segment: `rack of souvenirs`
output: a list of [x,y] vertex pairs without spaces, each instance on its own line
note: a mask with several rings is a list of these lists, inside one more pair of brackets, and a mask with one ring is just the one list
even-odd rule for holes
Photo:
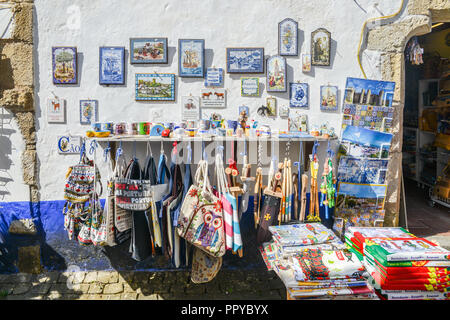
[[345,235],[345,241],[350,252],[355,253],[369,274],[369,281],[374,287],[379,297],[385,300],[449,300],[448,290],[450,286],[450,252],[436,244],[425,239],[417,237],[402,228],[379,228],[349,227]]
[[[191,280],[195,283],[210,282],[221,268],[223,257],[227,251],[242,257],[244,253],[240,223],[244,212],[253,215],[255,231],[259,242],[266,242],[270,236],[269,227],[279,222],[287,223],[295,219],[320,221],[319,207],[326,211],[327,219],[331,218],[335,195],[335,180],[330,153],[325,159],[323,177],[318,176],[319,161],[317,153],[319,142],[315,140],[310,160],[311,178],[305,175],[302,142],[299,151],[299,161],[292,163],[288,153],[283,160],[272,159],[267,177],[263,174],[261,162],[262,146],[258,144],[257,166],[252,177],[252,165],[248,161],[248,155],[243,153],[243,166],[238,168],[237,157],[233,143],[229,160],[224,157],[224,146],[216,144],[214,168],[211,173],[204,151],[200,161],[196,162],[196,168],[191,173],[192,147],[187,146],[187,161],[177,161],[179,145],[175,140],[170,158],[163,151],[157,159],[148,147],[144,162],[137,159],[136,153],[127,160],[121,143],[115,151],[104,149],[104,163],[95,160],[97,144],[91,141],[93,159],[88,159],[85,140],[81,148],[79,163],[69,168],[64,189],[65,206],[63,210],[65,225],[69,238],[78,241],[81,245],[114,246],[130,241],[130,257],[137,261],[160,255],[166,256],[168,264],[176,268],[191,267]],[[102,180],[98,168],[99,163],[107,168],[105,193],[102,193]],[[309,212],[306,218],[307,198],[306,190],[311,184]],[[250,196],[253,197],[253,207],[249,206]],[[319,190],[323,194],[319,202]]]

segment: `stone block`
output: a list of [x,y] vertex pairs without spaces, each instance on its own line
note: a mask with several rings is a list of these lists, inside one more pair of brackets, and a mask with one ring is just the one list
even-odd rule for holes
[[122,293],[124,290],[123,284],[121,283],[114,283],[110,284],[106,284],[103,290],[103,293],[106,294],[115,294]]
[[137,298],[139,300],[163,300],[159,294],[151,294],[149,295],[139,294]]
[[15,220],[11,222],[9,229],[9,233],[11,234],[28,235],[35,235],[37,234],[37,230],[35,225],[32,220],[33,219],[18,219],[20,220]]
[[104,286],[102,283],[101,283],[98,282],[90,284],[90,286],[88,292],[90,294],[101,294],[103,292]]
[[33,4],[29,3],[23,3],[14,7],[15,15],[15,20],[13,34],[13,40],[24,41],[29,43],[33,43]]
[[367,49],[372,50],[377,50],[385,52],[395,52],[402,53],[404,49],[407,40],[411,34],[420,35],[428,33],[431,31],[431,19],[427,16],[417,15],[415,16],[408,16],[402,20],[396,23],[388,24],[369,30],[367,36]]
[[12,75],[15,86],[34,86],[33,67],[33,45],[28,43],[20,42],[9,42],[4,44],[2,48],[0,53],[7,59],[9,59],[10,67],[12,70]]
[[40,248],[39,244],[34,246],[20,247],[18,249],[18,261],[17,266],[20,272],[36,274],[40,273],[42,269],[41,263]]
[[[110,271],[98,271],[97,276],[97,280],[95,280],[104,284],[115,282],[117,282],[118,279],[118,276],[112,274],[114,273]],[[115,280],[116,278],[117,280]]]
[[[35,120],[33,112],[17,112],[15,115],[16,119],[24,140],[26,144],[35,144]],[[21,161],[26,161],[35,162],[35,150],[26,150],[29,154],[22,155],[23,160]]]
[[124,293],[120,295],[120,300],[136,300],[138,295],[137,293]]
[[29,293],[34,294],[41,295],[45,295],[49,292],[51,285],[50,283],[43,283],[45,284],[40,284],[32,286],[30,290],[29,289]]
[[95,283],[93,282],[97,281],[97,272],[95,271],[93,272],[87,272],[86,274],[83,282],[86,283]]
[[[7,85],[3,79],[5,75],[0,74],[0,104],[6,108],[11,109],[15,111],[30,111],[34,110],[34,93],[32,87],[9,88],[5,88],[1,93],[1,87]],[[0,59],[0,67],[2,63]]]
[[31,284],[27,283],[21,283],[14,286],[12,294],[15,295],[21,295],[26,293],[30,290],[31,286]]

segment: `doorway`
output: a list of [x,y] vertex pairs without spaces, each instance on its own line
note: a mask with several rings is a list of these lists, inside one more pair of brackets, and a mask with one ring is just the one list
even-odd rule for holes
[[[414,235],[435,239],[444,246],[450,247],[450,177],[445,171],[446,166],[450,165],[450,23],[437,23],[432,26],[432,32],[427,34],[410,39],[405,50],[405,103],[403,117],[403,138],[402,161],[408,228]],[[424,52],[421,58],[421,48]]]

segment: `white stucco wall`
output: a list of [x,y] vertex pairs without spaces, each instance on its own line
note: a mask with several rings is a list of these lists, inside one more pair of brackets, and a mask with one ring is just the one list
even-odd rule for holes
[[7,201],[29,201],[30,197],[30,193],[29,186],[23,183],[23,174],[21,158],[22,153],[25,149],[25,143],[23,139],[18,125],[12,112],[0,107],[0,202]]
[[[340,133],[342,97],[347,77],[363,77],[356,58],[361,29],[365,20],[372,17],[391,14],[398,10],[401,0],[313,0],[246,0],[168,0],[164,1],[120,0],[61,0],[55,1],[35,0],[36,17],[34,42],[37,47],[35,66],[37,125],[37,150],[40,163],[39,172],[41,200],[51,200],[62,199],[64,178],[68,166],[76,162],[79,156],[59,155],[56,148],[56,136],[68,133],[83,135],[88,127],[79,124],[79,100],[88,98],[99,100],[99,121],[156,121],[154,115],[159,114],[163,117],[157,120],[178,122],[181,118],[181,95],[199,95],[204,85],[204,79],[176,78],[176,102],[135,102],[135,73],[178,73],[178,38],[205,38],[206,56],[206,65],[226,68],[225,47],[264,47],[266,57],[278,53],[278,22],[288,17],[295,19],[299,26],[299,57],[286,57],[288,68],[287,82],[308,82],[310,89],[310,106],[307,111],[309,126],[327,121]],[[224,86],[227,91],[227,108],[219,111],[227,118],[237,119],[239,105],[250,106],[251,117],[279,129],[287,129],[287,121],[278,117],[274,120],[258,118],[255,110],[264,103],[267,96],[265,74],[257,75],[264,90],[260,98],[240,97],[240,77],[246,75],[230,75],[225,72]],[[129,41],[130,37],[168,37],[169,63],[165,65],[129,65]],[[98,84],[99,46],[124,46],[128,53],[126,57],[126,85],[106,87]],[[56,86],[52,84],[51,46],[76,46],[78,50],[79,76],[78,85]],[[310,33],[321,26],[332,32],[331,67],[314,67],[308,75],[301,72],[301,53],[310,53]],[[67,124],[48,124],[46,118],[46,101],[53,93],[67,101]],[[337,85],[339,89],[339,113],[321,113],[319,105],[319,87],[326,84]],[[362,56],[367,76],[379,80],[380,74],[376,51]],[[271,94],[277,98],[278,107],[289,104],[289,92]],[[299,154],[293,147],[290,154]],[[326,143],[319,153],[324,154]],[[159,148],[159,144],[154,144],[154,150]],[[214,110],[208,109],[208,114]]]

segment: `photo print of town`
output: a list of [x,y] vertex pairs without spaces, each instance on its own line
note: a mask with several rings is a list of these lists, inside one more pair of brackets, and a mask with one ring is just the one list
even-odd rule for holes
[[342,127],[343,129],[348,125],[356,126],[379,131],[390,132],[393,114],[392,100],[395,87],[395,82],[371,80],[347,77],[346,88],[344,93],[343,112],[343,118]]

